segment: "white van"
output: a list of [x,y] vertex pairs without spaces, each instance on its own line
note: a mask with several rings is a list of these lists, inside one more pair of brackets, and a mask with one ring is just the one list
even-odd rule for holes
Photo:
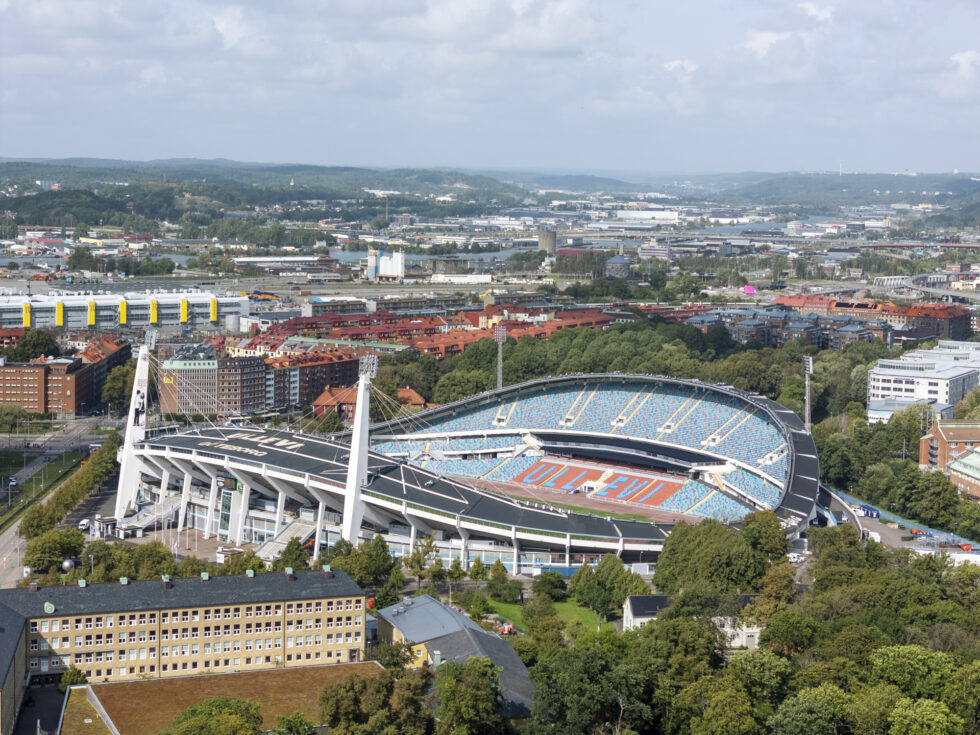
[[78,525],[78,530],[85,531],[89,529],[90,525],[90,520],[86,518],[81,520]]

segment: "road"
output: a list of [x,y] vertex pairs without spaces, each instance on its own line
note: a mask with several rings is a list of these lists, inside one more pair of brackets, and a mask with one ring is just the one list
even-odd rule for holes
[[[25,546],[25,541],[16,535],[20,524],[19,520],[0,535],[0,588],[13,587],[22,577],[22,570],[21,559]],[[14,476],[21,485],[29,478],[38,472],[46,465],[58,457],[61,452],[53,452],[39,456]],[[45,503],[50,496],[45,496],[40,502]]]

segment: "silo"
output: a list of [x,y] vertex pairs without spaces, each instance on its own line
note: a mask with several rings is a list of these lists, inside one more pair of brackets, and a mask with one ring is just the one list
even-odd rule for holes
[[557,232],[553,230],[538,230],[538,251],[546,252],[550,256],[554,256],[556,252],[557,236]]

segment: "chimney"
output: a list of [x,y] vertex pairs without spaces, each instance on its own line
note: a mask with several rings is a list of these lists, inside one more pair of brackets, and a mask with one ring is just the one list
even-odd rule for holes
[[326,579],[334,579],[334,573],[333,573],[330,565],[323,565],[322,568]]
[[30,585],[30,592],[35,593],[37,592],[38,588],[38,586],[36,582],[31,582]]
[[171,589],[173,585],[171,584],[170,575],[162,575],[162,581],[164,589]]
[[286,567],[284,571],[286,575],[287,580],[291,581],[295,581],[296,578],[293,571],[293,567]]
[[250,578],[254,577],[255,573],[253,569],[247,569],[246,572],[246,576]]
[[128,578],[126,577],[120,577],[119,581],[120,585],[124,586],[128,585]]
[[441,651],[437,650],[433,652],[433,667],[436,668],[440,666],[443,663],[441,655]]
[[81,588],[85,588],[86,586],[86,580],[84,579],[79,579],[78,582],[78,587]]
[[209,573],[207,572],[201,572],[201,580],[205,582],[209,580]]

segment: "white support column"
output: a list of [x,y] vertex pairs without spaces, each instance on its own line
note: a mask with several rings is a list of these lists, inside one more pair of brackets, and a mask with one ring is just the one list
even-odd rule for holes
[[565,566],[568,567],[570,566],[570,554],[571,538],[570,534],[566,534],[565,557]]
[[519,553],[520,549],[519,544],[515,537],[513,540],[513,574],[519,574]]
[[160,490],[160,497],[159,499],[161,503],[165,498],[169,487],[170,479],[170,472],[167,468],[162,471]]
[[248,507],[251,489],[248,484],[242,483],[242,493],[241,504],[237,520],[236,519],[235,540],[236,546],[241,544],[243,541],[246,517],[248,512]]
[[178,521],[178,533],[183,532],[186,516],[190,489],[192,481],[192,476],[190,472],[185,472],[183,478]]
[[318,506],[313,555],[313,561],[315,562],[319,559],[320,553],[320,546],[322,538],[322,533],[325,509],[323,501],[319,499]]
[[416,527],[414,523],[410,523],[410,539],[409,554],[413,553],[415,549],[416,538],[417,534]]
[[120,463],[120,469],[114,513],[116,518],[120,519],[135,506],[140,477],[140,462],[134,451],[135,445],[142,442],[145,436],[149,378],[149,348],[144,344],[139,350],[133,388],[123,443],[117,456]]
[[458,531],[460,535],[461,544],[460,557],[460,561],[463,569],[468,571],[469,567],[468,556],[468,545],[469,533],[460,527],[458,526]]
[[217,499],[218,479],[217,475],[212,475],[207,509],[206,524],[204,531],[203,538],[206,539],[210,538],[210,534],[213,522]]
[[356,546],[363,517],[363,504],[361,498],[361,489],[367,479],[367,465],[369,445],[368,429],[369,425],[371,379],[377,368],[377,358],[372,356],[365,356],[360,359],[360,376],[357,389],[357,400],[351,438],[351,449],[346,480],[342,526],[342,537]]
[[283,524],[283,517],[285,501],[286,497],[285,493],[279,490],[277,499],[275,523],[274,536],[276,536],[281,532]]

